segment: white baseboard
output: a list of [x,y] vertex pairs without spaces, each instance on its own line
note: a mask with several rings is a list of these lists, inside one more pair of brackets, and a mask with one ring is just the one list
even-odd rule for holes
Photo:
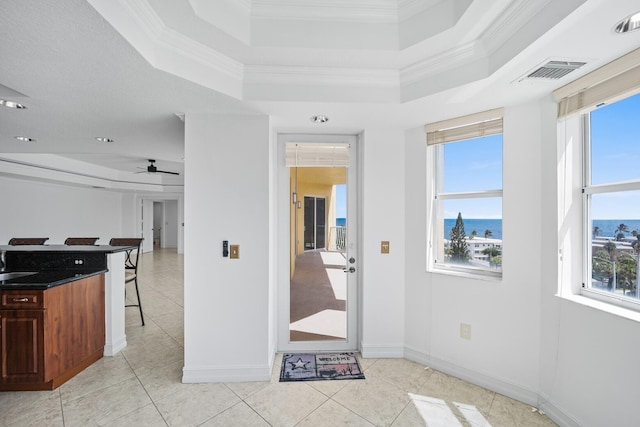
[[566,414],[566,412],[556,406],[552,403],[543,395],[541,395],[541,403],[539,409],[547,416],[560,426],[565,427],[580,427],[586,425],[579,422],[573,418]]
[[113,343],[106,343],[104,348],[104,352],[103,355],[106,356],[113,356],[115,355],[122,350],[127,346],[126,336],[122,336],[117,342]]
[[404,346],[400,345],[368,345],[364,343],[361,343],[360,349],[362,357],[367,358],[404,358]]
[[553,421],[560,426],[565,427],[579,427],[582,425],[568,415],[563,411],[545,399],[539,393],[513,383],[503,380],[465,368],[447,361],[433,357],[424,352],[414,348],[409,347],[405,347],[405,358],[415,362],[461,379],[468,382],[488,389],[537,408],[542,411]]
[[184,366],[182,381],[184,383],[206,383],[237,382],[269,381],[271,377],[271,365],[229,366],[220,367],[212,366]]

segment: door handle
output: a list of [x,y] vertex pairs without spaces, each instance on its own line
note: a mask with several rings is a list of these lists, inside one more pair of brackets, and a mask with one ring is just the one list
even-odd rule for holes
[[343,268],[343,272],[348,273],[353,273],[357,270],[353,266],[348,268]]

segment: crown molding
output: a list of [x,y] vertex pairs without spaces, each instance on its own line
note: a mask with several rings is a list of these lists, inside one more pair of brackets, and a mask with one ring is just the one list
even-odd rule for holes
[[242,97],[243,64],[177,31],[167,27],[147,0],[88,0],[93,7],[154,67],[239,99]]
[[401,86],[409,85],[421,81],[430,77],[478,60],[487,57],[486,52],[481,42],[474,40],[463,45],[455,47],[420,61],[407,66],[400,69],[400,80]]
[[213,72],[218,72],[226,75],[234,79],[242,80],[244,66],[242,63],[232,59],[205,45],[194,40],[175,30],[165,27],[155,40],[173,51],[173,52],[211,68]]
[[399,74],[397,70],[393,69],[334,68],[330,67],[280,66],[255,65],[245,66],[244,75],[244,82],[248,84],[304,85],[317,86],[342,86],[388,88],[397,88],[399,84]]
[[535,1],[525,0],[513,0],[507,7],[490,25],[480,36],[480,38],[484,44],[489,55],[499,49],[502,45],[513,37],[527,23],[549,4],[552,0]]
[[[500,12],[496,11],[486,30],[474,33],[474,39],[463,43],[453,40],[444,46],[434,42],[415,47],[414,52],[397,51],[399,55],[407,57],[398,68],[395,62],[374,61],[365,66],[317,66],[302,65],[295,49],[281,48],[279,64],[264,64],[256,51],[249,48],[247,57],[240,62],[166,25],[150,4],[152,0],[87,0],[107,11],[104,15],[120,25],[114,25],[145,57],[153,66],[239,99],[244,99],[244,87],[262,87],[259,97],[267,94],[269,84],[279,87],[299,88],[304,86],[341,90],[350,86],[361,91],[371,88],[389,93],[396,90],[400,96],[403,89],[415,84],[421,85],[430,84],[428,79],[441,79],[451,71],[460,71],[460,81],[488,73],[488,70],[462,70],[464,66],[490,61],[504,44],[515,38],[511,45],[517,45],[528,34],[518,34],[522,27],[537,19],[553,19],[550,4],[557,0],[509,0],[508,6]],[[305,19],[358,20],[371,23],[373,18],[388,22],[397,20],[400,12],[405,16],[419,10],[426,10],[446,4],[447,0],[363,0],[356,2],[328,0],[322,3],[309,0],[241,0],[240,8],[250,8],[252,19]]]
[[306,0],[252,0],[251,13],[252,18],[258,19],[320,21],[367,23],[398,23],[398,7],[397,0],[374,0],[360,1],[357,5],[340,0],[326,0],[322,2]]
[[241,80],[243,72],[243,64],[230,58],[207,46],[194,40],[175,30],[166,26],[147,0],[129,0],[123,3],[134,16],[148,35],[157,43],[160,44],[178,54],[183,55],[204,65],[209,67],[215,72],[219,72],[235,79]]

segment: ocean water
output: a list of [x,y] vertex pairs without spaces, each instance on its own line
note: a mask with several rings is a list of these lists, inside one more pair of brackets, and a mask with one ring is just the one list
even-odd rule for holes
[[[479,237],[484,237],[485,230],[490,230],[492,234],[491,238],[502,239],[502,219],[463,219],[465,232],[468,237],[474,229]],[[456,218],[444,218],[444,228],[445,238],[448,239],[451,229],[455,226]]]
[[599,233],[599,237],[615,237],[616,233],[615,232],[620,224],[625,224],[628,228],[628,232],[624,233],[626,237],[627,236],[632,237],[631,231],[636,230],[640,231],[640,220],[635,220],[624,219],[620,220],[592,220],[592,232],[595,227],[599,227],[600,231]]
[[346,218],[336,218],[336,226],[346,226]]
[[[469,236],[473,230],[477,231],[479,237],[484,237],[485,230],[489,229],[492,233],[492,238],[502,239],[502,219],[463,219],[466,235]],[[592,229],[598,226],[600,230],[599,237],[615,237],[615,231],[621,223],[626,225],[629,231],[625,233],[625,236],[632,236],[631,232],[634,230],[640,231],[640,220],[631,220],[627,219],[617,220],[592,220],[593,225]],[[456,223],[456,218],[448,218],[444,220],[445,230],[445,238],[449,238],[449,233]]]

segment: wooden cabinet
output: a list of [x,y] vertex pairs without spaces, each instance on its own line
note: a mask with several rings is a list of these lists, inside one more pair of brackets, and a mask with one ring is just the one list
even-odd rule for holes
[[1,384],[9,383],[18,384],[43,382],[43,359],[42,355],[43,341],[43,320],[44,310],[16,310],[8,311],[0,313],[0,338]]
[[105,340],[104,274],[78,280],[62,285],[44,290],[0,290],[0,390],[37,390],[54,389],[103,356]]

